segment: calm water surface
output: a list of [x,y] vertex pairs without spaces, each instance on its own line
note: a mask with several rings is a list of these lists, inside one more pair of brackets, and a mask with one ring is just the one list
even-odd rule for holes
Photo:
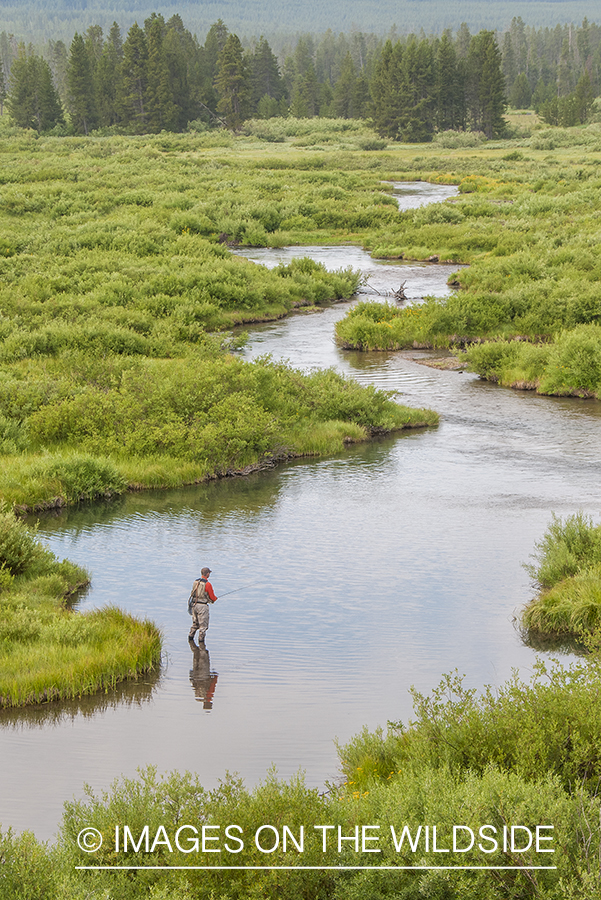
[[[93,584],[81,601],[81,609],[112,603],[159,622],[166,639],[162,673],[109,695],[0,716],[0,822],[50,838],[56,830],[64,800],[81,795],[84,781],[101,791],[122,773],[132,776],[140,766],[197,771],[206,787],[214,786],[227,770],[239,772],[251,786],[261,779],[273,762],[284,778],[304,768],[309,785],[321,785],[338,774],[334,738],[345,741],[366,725],[372,728],[411,715],[410,685],[429,691],[444,673],[458,667],[471,687],[502,683],[516,666],[528,678],[536,655],[521,643],[512,618],[532,593],[523,565],[545,530],[552,511],[564,516],[580,509],[597,514],[601,503],[599,448],[601,403],[547,398],[497,388],[469,375],[426,368],[411,358],[425,354],[361,354],[339,351],[333,340],[334,322],[349,308],[347,303],[253,329],[245,357],[268,353],[300,367],[333,366],[361,381],[394,391],[409,405],[432,407],[441,413],[440,427],[360,446],[333,458],[297,462],[243,479],[230,479],[185,490],[130,495],[115,503],[78,509],[42,519],[41,532],[54,551],[88,567]],[[377,297],[406,281],[406,293],[417,301],[426,294],[444,295],[451,267],[375,263],[360,249],[342,247],[247,253],[269,266],[290,255],[311,255],[334,268],[353,264],[369,275],[367,290]],[[210,566],[217,594],[243,588],[212,607],[206,654],[193,654],[188,646],[186,600],[193,578],[204,563]]]

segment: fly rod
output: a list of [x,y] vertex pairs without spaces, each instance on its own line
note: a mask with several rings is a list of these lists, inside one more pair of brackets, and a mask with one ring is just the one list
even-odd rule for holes
[[229,595],[240,591],[252,586],[253,583],[252,583],[245,586],[240,587],[240,588],[229,591],[224,594],[221,594],[217,599],[221,599]]

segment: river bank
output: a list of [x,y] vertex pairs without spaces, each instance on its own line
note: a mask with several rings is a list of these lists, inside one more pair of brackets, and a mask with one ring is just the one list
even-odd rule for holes
[[161,641],[159,630],[148,621],[140,621],[114,608],[106,608],[83,614],[74,612],[72,607],[78,595],[89,583],[89,577],[84,570],[66,560],[60,562],[13,513],[3,505],[0,509],[0,592],[2,607],[0,626],[0,708],[19,707],[79,697],[101,690],[112,690],[119,682],[137,677],[157,667],[160,661]]

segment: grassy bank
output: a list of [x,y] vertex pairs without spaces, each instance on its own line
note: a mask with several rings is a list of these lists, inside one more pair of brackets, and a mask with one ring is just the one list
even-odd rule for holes
[[428,259],[433,257],[470,264],[455,276],[460,289],[446,300],[426,298],[423,303],[402,309],[373,303],[356,305],[336,327],[341,346],[363,350],[476,345],[468,350],[468,366],[483,377],[506,385],[534,389],[546,394],[600,396],[601,386],[599,320],[601,313],[597,289],[601,267],[601,259],[595,235],[597,199],[601,185],[597,158],[601,148],[601,128],[593,126],[571,129],[546,129],[520,141],[485,145],[460,152],[451,150],[443,161],[433,148],[420,148],[420,156],[411,160],[422,176],[432,180],[443,178],[459,185],[460,198],[402,214],[395,223],[370,232],[366,243],[377,257]]
[[601,627],[601,524],[594,524],[590,518],[578,513],[563,520],[555,517],[541,542],[537,545],[533,564],[528,568],[539,589],[539,593],[522,612],[521,622],[528,635],[558,638],[570,637],[583,641],[598,641]]
[[35,538],[35,534],[3,506],[0,516],[0,707],[12,707],[76,697],[113,687],[119,682],[155,668],[159,661],[161,645],[159,631],[149,622],[140,622],[116,609],[110,608],[80,614],[69,609],[68,598],[89,581],[86,572],[65,560],[61,562]]
[[[460,289],[451,297],[401,310],[380,304],[358,304],[337,327],[342,346],[366,349],[494,341],[469,349],[469,365],[486,378],[548,392],[597,396],[600,382],[597,285],[600,264],[594,210],[600,183],[596,155],[601,149],[600,128],[546,129],[515,141],[446,146],[443,139],[428,146],[372,144],[366,127],[354,121],[275,121],[251,124],[239,137],[223,133],[126,137],[56,138],[3,127],[0,216],[0,451],[3,455],[0,495],[23,507],[36,508],[118,493],[130,487],[173,486],[266,464],[285,456],[333,452],[373,431],[434,422],[432,414],[384,411],[376,394],[340,404],[342,389],[333,375],[321,383],[272,369],[262,360],[245,368],[227,358],[219,332],[237,323],[277,318],[304,304],[317,304],[353,294],[361,275],[347,271],[331,273],[305,258],[271,270],[232,255],[227,245],[361,242],[379,257],[452,260],[471,264],[456,275]],[[388,181],[421,179],[459,184],[460,198],[400,214]],[[272,395],[284,385],[288,406],[274,403]]]
[[468,348],[465,356],[469,370],[476,372],[487,380],[518,389],[534,390],[541,394],[601,399],[601,329],[597,321],[561,331],[551,339],[542,343],[515,341],[488,342],[481,345]]
[[384,392],[360,385],[329,370],[304,376],[284,365],[264,360],[251,364],[224,353],[192,351],[184,359],[164,360],[111,356],[100,359],[83,355],[47,360],[41,365],[28,361],[5,369],[0,398],[11,411],[9,438],[5,439],[5,465],[0,476],[0,495],[21,509],[45,507],[118,494],[129,488],[176,486],[271,464],[275,459],[338,452],[348,443],[367,439],[373,431],[383,432],[435,424],[438,416],[426,410],[409,409],[392,402]]
[[[235,140],[230,134],[170,135],[139,138],[42,138],[5,127],[0,153],[4,163],[0,204],[0,450],[3,457],[0,496],[21,509],[38,509],[118,494],[129,488],[176,486],[271,464],[279,458],[335,452],[374,433],[436,423],[434,413],[403,409],[378,392],[362,388],[329,372],[306,377],[264,360],[245,364],[228,353],[232,340],[217,333],[236,324],[277,318],[300,306],[320,304],[353,295],[361,275],[351,271],[329,272],[308,258],[270,270],[232,255],[227,245],[349,239],[349,232],[397,216],[395,201],[381,189],[379,170],[360,180],[351,166],[338,169],[335,152],[325,161],[297,148],[294,134],[274,153],[270,135],[247,134]],[[329,123],[338,151],[363,161],[364,126]],[[303,146],[317,146],[313,140],[303,130]]]

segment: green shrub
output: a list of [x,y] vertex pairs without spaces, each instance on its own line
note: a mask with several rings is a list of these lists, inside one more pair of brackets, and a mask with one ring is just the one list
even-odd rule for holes
[[38,842],[33,834],[26,832],[16,836],[9,828],[7,832],[0,832],[0,858],[2,862],[2,892],[3,900],[46,900],[51,897],[56,897],[61,879],[60,871],[52,855],[44,845]]
[[601,327],[596,324],[578,326],[570,331],[563,331],[551,346],[546,374],[541,384],[541,391],[550,394],[580,393],[601,396]]
[[127,485],[125,479],[114,464],[108,460],[84,455],[74,455],[66,458],[62,457],[43,461],[31,471],[34,478],[57,480],[59,487],[59,496],[72,503],[84,500],[90,500],[101,497],[109,497],[125,492]]
[[601,563],[601,524],[594,525],[592,519],[580,512],[563,520],[555,514],[542,540],[535,545],[534,563],[526,567],[530,574],[542,588],[549,588],[570,577],[589,568]]
[[[481,696],[463,686],[462,679],[456,672],[445,676],[429,696],[413,690],[415,718],[408,726],[392,722],[388,735],[366,734],[339,749],[346,781],[354,782],[353,789],[362,792],[371,788],[374,780],[388,780],[388,775],[400,771],[447,767],[457,775],[473,772],[482,774],[491,766],[506,772],[514,772],[527,781],[535,781],[555,774],[568,792],[582,785],[594,795],[601,772],[601,754],[597,743],[601,727],[601,710],[597,700],[601,675],[601,662],[596,656],[565,669],[556,663],[549,671],[541,661],[536,663],[535,676],[530,684],[521,683],[517,674],[500,688],[486,688]],[[381,746],[381,750],[374,750],[374,744]]]
[[469,131],[465,132],[451,130],[438,133],[434,139],[434,143],[446,149],[453,149],[473,147],[477,146],[486,140],[485,135],[480,132],[473,132]]
[[35,531],[32,531],[8,509],[5,503],[0,502],[0,566],[12,575],[17,575],[25,572],[37,563],[45,553],[35,535]]

